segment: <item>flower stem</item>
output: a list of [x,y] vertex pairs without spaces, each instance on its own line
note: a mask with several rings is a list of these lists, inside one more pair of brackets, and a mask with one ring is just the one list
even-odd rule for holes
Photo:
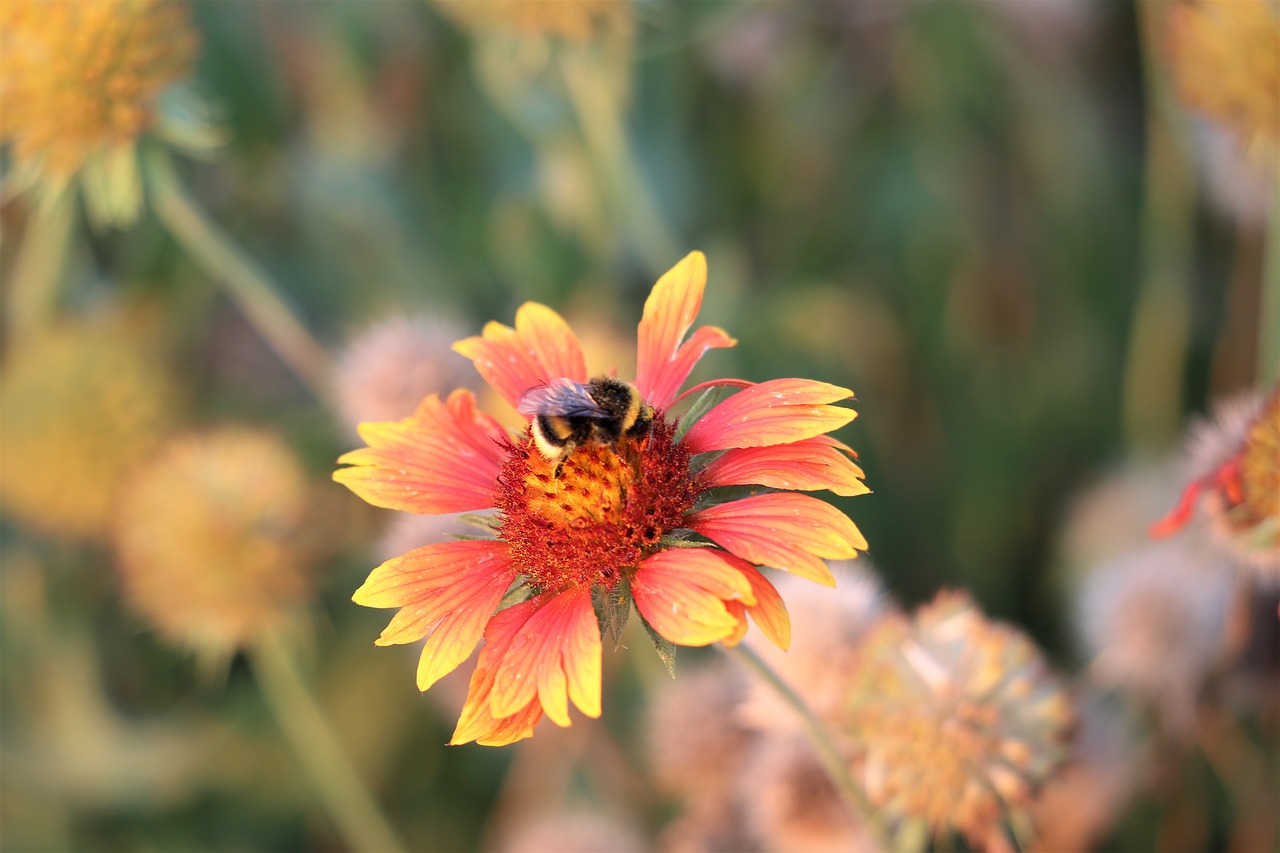
[[46,324],[54,312],[75,218],[74,193],[64,190],[52,199],[41,199],[33,206],[12,271],[6,307],[8,326],[15,346],[34,330]]
[[567,93],[589,151],[605,178],[613,204],[626,220],[642,260],[656,276],[664,273],[675,259],[682,255],[676,239],[664,221],[648,184],[641,174],[628,138],[620,97],[611,77],[595,56],[582,52],[566,51],[560,58],[560,66]]
[[771,688],[797,715],[825,771],[840,795],[859,822],[873,837],[879,850],[892,849],[883,835],[883,830],[870,803],[851,775],[848,763],[835,744],[828,730],[814,714],[802,697],[749,646],[744,643],[724,649]]
[[1180,428],[1183,386],[1191,324],[1190,285],[1189,274],[1193,239],[1194,183],[1186,154],[1171,121],[1170,94],[1158,51],[1164,20],[1164,3],[1140,2],[1135,5],[1139,21],[1146,95],[1146,143],[1141,222],[1140,278],[1124,367],[1123,416],[1124,430],[1131,444],[1156,444],[1174,439]]
[[1256,382],[1260,387],[1265,388],[1280,380],[1280,171],[1278,171],[1269,212],[1269,222],[1265,254],[1263,279],[1260,297],[1258,355]]
[[161,149],[153,148],[144,152],[144,168],[148,181],[152,206],[162,223],[200,266],[216,281],[222,285],[249,321],[289,367],[321,397],[327,393],[326,379],[331,375],[330,357],[279,294],[277,288],[263,270],[250,259],[230,237],[210,221],[184,190],[169,159]]
[[266,634],[250,651],[252,667],[261,689],[279,725],[351,849],[358,851],[401,851],[405,849],[389,825],[369,790],[364,785],[298,670],[292,651],[277,634]]

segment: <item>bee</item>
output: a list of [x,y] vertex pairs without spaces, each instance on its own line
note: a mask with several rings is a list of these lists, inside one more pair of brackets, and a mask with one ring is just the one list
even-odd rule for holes
[[564,460],[578,447],[592,443],[614,445],[624,436],[633,438],[647,434],[652,424],[654,409],[642,400],[637,389],[624,381],[609,377],[597,377],[584,384],[562,378],[526,391],[518,401],[517,409],[520,413],[532,416],[531,431],[534,442],[540,452],[549,459],[557,461],[555,476],[559,476]]

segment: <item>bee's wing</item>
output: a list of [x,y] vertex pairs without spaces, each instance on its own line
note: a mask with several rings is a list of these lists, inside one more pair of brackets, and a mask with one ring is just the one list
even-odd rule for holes
[[554,381],[550,384],[537,386],[523,393],[517,404],[517,411],[526,415],[606,417],[607,413],[589,394],[587,386],[563,378]]

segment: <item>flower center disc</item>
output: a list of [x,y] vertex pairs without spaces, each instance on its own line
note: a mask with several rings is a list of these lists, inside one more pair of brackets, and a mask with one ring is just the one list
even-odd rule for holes
[[517,569],[531,578],[540,589],[560,590],[575,586],[603,585],[612,588],[625,571],[656,550],[662,535],[679,527],[700,489],[689,470],[690,453],[674,440],[674,427],[656,415],[650,433],[638,439],[623,438],[615,445],[592,442],[577,448],[562,460],[549,459],[535,448],[528,436],[512,445],[498,480],[497,505],[502,514],[501,537],[508,542]]

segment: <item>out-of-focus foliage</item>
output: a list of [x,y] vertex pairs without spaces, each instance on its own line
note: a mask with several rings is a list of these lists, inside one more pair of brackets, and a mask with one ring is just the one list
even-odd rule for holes
[[[1238,389],[1266,387],[1254,369],[1265,267],[1267,182],[1225,128],[1178,102],[1164,4],[1101,0],[593,1],[584,19],[537,0],[345,0],[326,3],[191,3],[200,50],[177,103],[160,101],[124,165],[60,206],[17,190],[29,171],[22,145],[5,147],[0,274],[4,276],[0,416],[0,843],[6,849],[343,849],[368,815],[336,816],[290,727],[318,710],[385,820],[409,849],[576,849],[764,845],[856,836],[859,828],[787,824],[781,799],[745,818],[741,791],[701,805],[662,762],[689,735],[650,726],[669,704],[721,721],[705,755],[742,754],[780,780],[818,778],[810,755],[760,738],[729,675],[706,678],[705,698],[666,697],[666,673],[638,634],[628,655],[606,654],[605,714],[504,751],[445,746],[467,685],[454,674],[422,696],[413,688],[415,648],[373,649],[387,615],[352,605],[350,595],[381,559],[450,535],[449,520],[420,527],[365,506],[327,476],[360,419],[385,419],[408,398],[478,382],[435,335],[466,337],[530,299],[556,306],[584,335],[591,370],[627,372],[628,330],[655,278],[692,248],[707,252],[711,278],[701,316],[740,341],[708,355],[707,375],[765,379],[804,375],[855,389],[860,416],[848,430],[875,495],[832,502],[856,515],[886,590],[908,612],[946,586],[967,588],[990,618],[1018,625],[1088,697],[1068,774],[1048,787],[1055,837],[1108,849],[1274,847],[1280,714],[1275,593],[1219,552],[1176,555],[1212,564],[1211,591],[1152,615],[1136,587],[1154,580],[1143,528],[1176,504],[1183,481],[1171,455],[1190,416]],[[292,618],[247,654],[205,667],[168,639],[182,632],[128,594],[135,552],[174,562],[172,621],[202,588],[180,572],[216,573],[246,543],[279,549]],[[227,255],[200,255],[170,178],[260,271],[322,354],[298,374],[289,328],[261,297],[224,287]],[[175,438],[247,429],[287,457],[288,483],[274,482],[267,463],[170,473]],[[1150,667],[1168,613],[1203,611],[1189,657]],[[283,489],[287,504],[174,538],[202,501],[246,508]],[[277,642],[313,699],[281,690]],[[106,220],[123,191],[137,222],[121,231],[97,228]],[[237,613],[223,601],[218,616],[238,629],[264,601]],[[560,813],[582,838],[547,834]],[[1145,573],[1106,584],[1128,564]],[[0,114],[19,102],[0,86]]]

